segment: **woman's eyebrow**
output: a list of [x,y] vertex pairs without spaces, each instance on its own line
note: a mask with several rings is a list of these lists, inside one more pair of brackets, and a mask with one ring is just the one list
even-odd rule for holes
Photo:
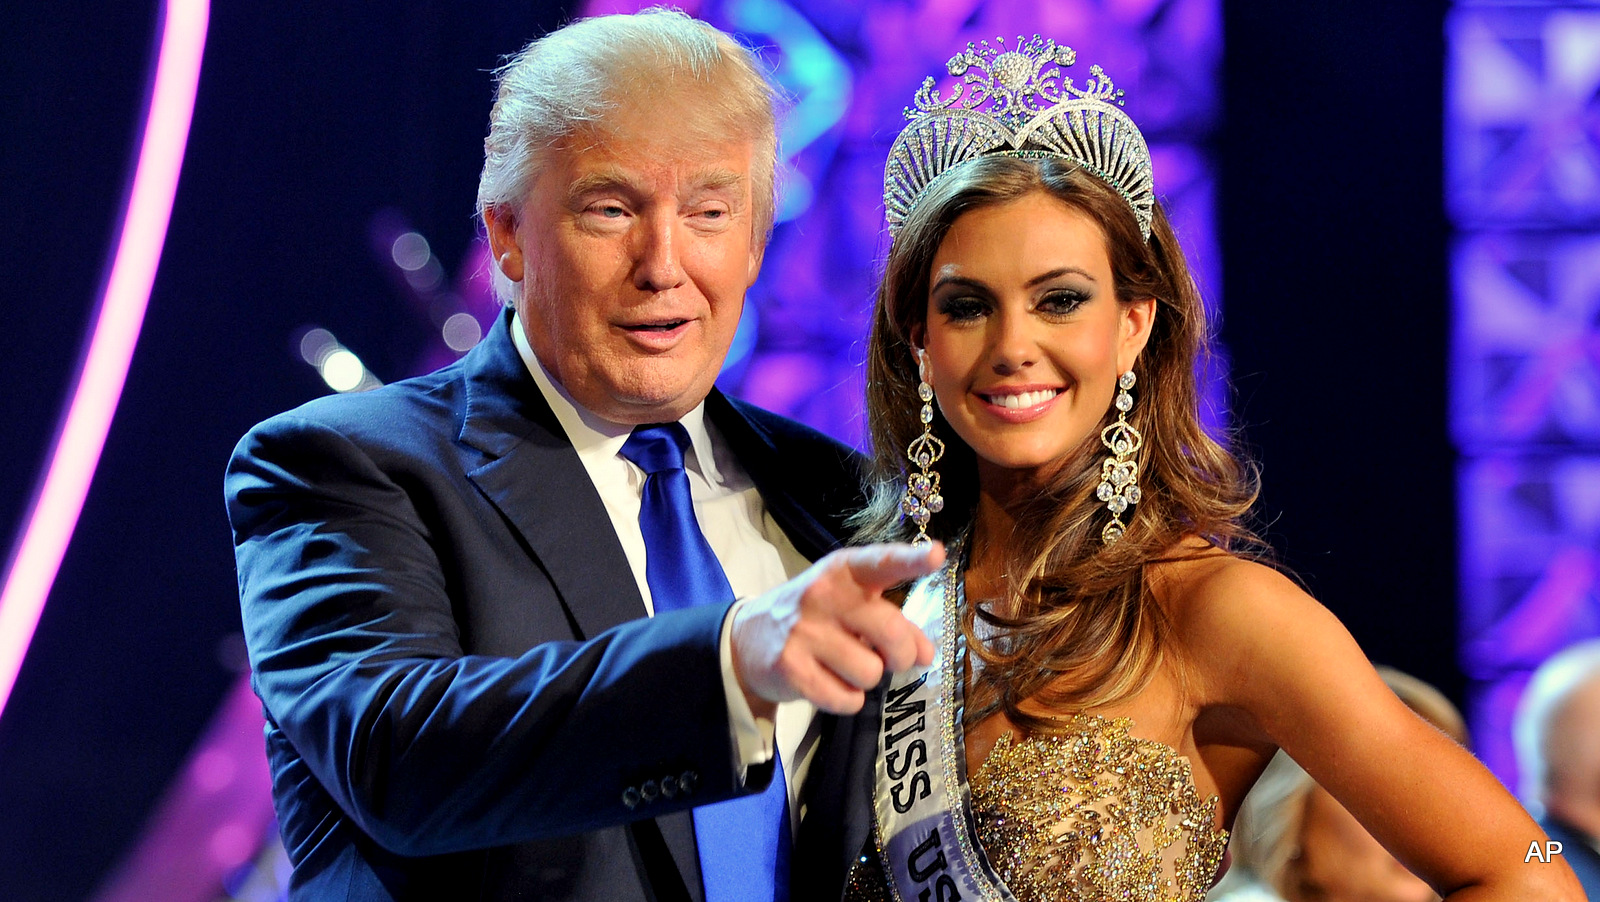
[[1080,267],[1060,267],[1038,275],[1026,283],[1026,287],[1033,287],[1044,282],[1058,278],[1065,275],[1073,274],[1081,276],[1091,282],[1098,281],[1090,273]]
[[989,291],[987,284],[980,280],[966,276],[954,275],[947,275],[937,278],[930,288],[930,291],[937,290],[947,285],[957,285],[983,291]]
[[[1045,282],[1068,275],[1077,275],[1091,282],[1097,282],[1094,276],[1084,269],[1077,267],[1060,267],[1035,276],[1024,284],[1030,288]],[[936,290],[950,284],[988,291],[988,285],[981,280],[966,276],[951,275],[937,277],[929,290]]]

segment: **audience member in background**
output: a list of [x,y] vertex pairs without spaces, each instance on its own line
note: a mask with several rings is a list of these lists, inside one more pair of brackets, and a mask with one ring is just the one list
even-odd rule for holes
[[1571,646],[1547,660],[1538,668],[1524,693],[1515,718],[1515,735],[1523,798],[1553,841],[1563,843],[1562,855],[1573,868],[1590,899],[1600,899],[1600,639],[1590,639]]
[[[1425,882],[1407,870],[1336,800],[1281,750],[1243,801],[1230,842],[1231,865],[1225,877],[1207,896],[1208,902],[1432,902],[1439,898]],[[1392,668],[1379,667],[1382,678],[1408,707],[1465,747],[1467,735],[1463,717],[1444,695],[1427,683]]]

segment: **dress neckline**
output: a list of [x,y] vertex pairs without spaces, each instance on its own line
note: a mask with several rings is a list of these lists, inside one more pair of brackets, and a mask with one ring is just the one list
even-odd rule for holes
[[[1158,747],[1165,754],[1180,760],[1192,767],[1192,759],[1169,743],[1133,734],[1134,720],[1126,716],[1105,716],[1083,712],[1068,715],[1046,715],[1054,722],[1065,724],[1090,724],[1095,732],[1113,732],[1141,745]],[[997,737],[995,744],[1008,737],[1012,745],[1031,742],[1047,742],[1052,740],[1073,739],[1090,730],[1069,727],[1058,732],[1030,735],[1013,728],[1004,729]],[[983,771],[993,753],[993,749],[974,773]]]
[[[1082,742],[1086,736],[1095,736],[1103,742],[1127,743],[1134,747],[1148,750],[1163,758],[1173,760],[1185,776],[1184,788],[1195,800],[1220,811],[1220,797],[1216,792],[1204,797],[1193,779],[1193,761],[1174,746],[1161,741],[1132,735],[1133,719],[1125,716],[1106,717],[1085,712],[1070,715],[1051,716],[1058,722],[1077,725],[1082,728],[1036,735],[1020,735],[1016,729],[1007,729],[998,735],[985,758],[969,776],[969,781],[987,776],[997,753],[1010,754],[1028,745],[1066,746]],[[1213,821],[1208,826],[1223,837],[1229,836],[1229,830]]]

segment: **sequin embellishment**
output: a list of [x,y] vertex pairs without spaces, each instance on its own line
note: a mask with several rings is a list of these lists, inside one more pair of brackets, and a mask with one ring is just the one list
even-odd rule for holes
[[[1020,902],[1201,902],[1214,879],[1227,844],[1228,832],[1216,826],[1217,796],[1202,801],[1193,783],[1189,762],[1167,745],[1130,736],[1131,720],[1079,715],[1063,720],[1060,734],[1017,741],[1010,733],[1002,735],[970,783],[973,810],[984,852]],[[892,898],[876,856],[869,849],[852,868],[845,896],[846,902],[889,902]]]
[[1189,762],[1166,744],[1130,737],[1131,721],[1082,714],[1063,720],[1061,733],[1018,741],[1009,733],[1002,735],[970,784],[978,835],[991,863],[1020,902],[1199,902],[1211,884],[1226,848],[1227,832],[1216,826],[1217,796],[1202,801],[1192,781]]

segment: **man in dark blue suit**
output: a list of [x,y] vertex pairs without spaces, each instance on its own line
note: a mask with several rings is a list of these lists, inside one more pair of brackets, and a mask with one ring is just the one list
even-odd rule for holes
[[1590,639],[1570,645],[1541,664],[1528,683],[1518,707],[1515,724],[1518,764],[1522,772],[1523,795],[1534,805],[1540,825],[1552,841],[1560,844],[1560,857],[1572,867],[1589,899],[1600,899],[1600,639]]
[[901,546],[837,551],[859,492],[854,454],[817,432],[718,394],[713,385],[759,264],[772,217],[775,145],[771,91],[749,53],[715,29],[673,12],[583,20],[533,43],[502,71],[478,197],[507,311],[483,342],[455,365],[366,394],[323,398],[258,425],[238,445],[226,477],[245,625],[295,899],[834,900],[864,839],[877,704],[864,704],[885,672],[929,662],[932,647],[880,593],[937,565],[942,552]]

